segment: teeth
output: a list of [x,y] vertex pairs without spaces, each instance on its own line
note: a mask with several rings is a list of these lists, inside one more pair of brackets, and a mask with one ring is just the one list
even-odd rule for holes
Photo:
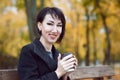
[[49,34],[51,35],[56,36],[58,35],[53,34]]

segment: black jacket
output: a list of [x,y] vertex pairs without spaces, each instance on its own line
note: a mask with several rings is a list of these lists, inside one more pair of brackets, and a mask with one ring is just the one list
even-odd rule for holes
[[57,68],[57,61],[58,63],[57,59],[59,52],[55,49],[54,45],[52,48],[53,58],[55,59],[52,59],[47,53],[46,55],[46,51],[42,44],[40,43],[39,39],[34,40],[31,44],[29,44],[27,45],[22,48],[20,55],[18,66],[18,71],[19,79],[22,80],[61,80],[63,79],[58,79],[58,78],[55,72],[54,72]]

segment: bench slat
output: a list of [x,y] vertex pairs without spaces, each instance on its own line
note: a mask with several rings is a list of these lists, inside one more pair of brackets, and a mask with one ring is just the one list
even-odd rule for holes
[[103,66],[91,66],[79,67],[72,73],[70,75],[71,79],[82,79],[93,78],[97,78],[104,77],[111,76],[115,75],[113,68],[109,66],[105,65]]
[[18,80],[18,76],[17,69],[3,69],[5,70],[0,70],[0,80]]

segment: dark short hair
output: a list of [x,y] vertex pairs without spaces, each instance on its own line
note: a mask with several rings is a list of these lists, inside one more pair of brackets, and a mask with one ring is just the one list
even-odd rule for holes
[[[63,13],[59,8],[53,7],[47,7],[43,8],[38,14],[37,17],[37,21],[35,22],[41,22],[42,23],[46,15],[49,14],[53,17],[55,17],[61,20],[62,24],[62,34],[61,32],[59,39],[58,37],[57,43],[60,43],[64,36],[65,32],[65,27],[66,21]],[[41,36],[41,32],[38,28],[39,35]]]

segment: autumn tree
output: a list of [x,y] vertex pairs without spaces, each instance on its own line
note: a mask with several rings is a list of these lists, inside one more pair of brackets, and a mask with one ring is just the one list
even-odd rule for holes
[[17,61],[20,50],[23,45],[29,42],[28,37],[29,37],[27,31],[25,30],[27,29],[23,27],[26,26],[26,22],[23,20],[26,20],[24,11],[20,10],[17,10],[16,6],[11,3],[11,2],[4,0],[3,0],[0,2],[4,5],[6,5],[2,7],[2,11],[0,13],[1,20],[0,21],[0,33],[1,31],[0,38],[0,68],[15,68],[17,64]]

